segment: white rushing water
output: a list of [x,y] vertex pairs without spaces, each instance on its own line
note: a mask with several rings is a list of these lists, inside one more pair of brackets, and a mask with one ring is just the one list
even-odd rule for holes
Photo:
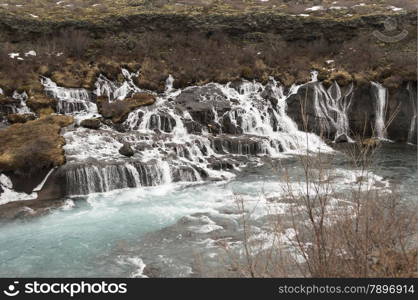
[[343,93],[338,83],[334,81],[332,85],[326,90],[321,82],[314,83],[313,89],[314,87],[313,99],[316,116],[320,118],[323,128],[324,133],[329,131],[335,132],[334,137],[335,140],[344,135],[349,143],[354,141],[350,137],[350,129],[348,113],[352,103],[354,86],[352,82],[344,93]]
[[97,107],[93,100],[92,94],[88,90],[81,88],[68,88],[60,87],[54,82],[48,78],[44,77],[40,79],[42,84],[43,84],[46,94],[52,97],[57,100],[57,105],[56,109],[57,113],[64,114],[70,114],[82,111],[95,112],[97,113]]
[[372,92],[374,96],[375,112],[375,125],[374,129],[376,137],[380,139],[387,139],[386,125],[385,124],[386,116],[387,102],[388,92],[386,88],[379,83],[375,82],[371,82],[372,88]]
[[417,98],[416,89],[412,86],[412,82],[408,82],[407,87],[407,89],[409,96],[410,103],[412,111],[412,115],[410,123],[410,126],[407,139],[407,142],[411,144],[416,143],[417,139]]
[[[288,211],[289,203],[270,200],[286,196],[288,184],[277,176],[264,171],[225,182],[189,185],[181,184],[167,184],[163,186],[126,189],[87,196],[83,199],[73,198],[61,209],[41,218],[19,224],[3,225],[0,234],[0,272],[1,276],[103,277],[143,277],[144,268],[149,264],[157,264],[165,276],[190,276],[192,272],[193,251],[201,249],[206,257],[220,254],[216,246],[216,232],[225,232],[225,237],[237,235],[241,230],[238,224],[241,217],[237,208],[237,199],[244,200],[254,222],[254,239],[268,247],[271,237],[264,219],[273,213],[285,216]],[[337,181],[336,188],[341,192],[357,180],[360,174],[337,168],[329,175]],[[302,170],[288,165],[292,182],[291,191],[305,193],[297,179]],[[369,185],[381,184],[381,178],[372,176],[368,179]],[[174,224],[183,217],[176,227],[180,231],[163,230],[163,228]],[[231,245],[239,250],[240,244],[231,239]],[[188,236],[197,238],[188,241]],[[253,251],[261,251],[258,247]],[[155,233],[151,236],[146,234]],[[136,246],[142,240],[141,244]]]
[[[68,194],[86,194],[130,187],[162,185],[173,182],[191,182],[205,180],[225,180],[235,176],[234,170],[251,161],[259,164],[261,156],[281,157],[285,154],[312,151],[332,151],[316,134],[299,131],[296,124],[286,114],[286,99],[297,92],[299,86],[293,86],[286,95],[283,88],[272,77],[267,85],[255,82],[243,81],[236,87],[231,83],[223,85],[214,83],[177,90],[173,88],[173,78],[169,76],[164,94],[158,95],[155,104],[131,112],[122,126],[128,132],[120,133],[106,126],[98,131],[84,129],[70,130],[64,134],[67,142],[65,148],[68,163],[64,168],[67,184]],[[124,71],[125,82],[120,86],[101,75],[96,84],[96,95],[107,95],[110,101],[119,101],[135,93],[142,91],[133,84],[132,77],[137,75]],[[123,157],[118,151],[124,144],[128,144],[136,154],[130,158]]]

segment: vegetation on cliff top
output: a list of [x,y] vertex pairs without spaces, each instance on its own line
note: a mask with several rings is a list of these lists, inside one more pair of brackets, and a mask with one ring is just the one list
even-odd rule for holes
[[[286,85],[308,80],[310,70],[315,69],[319,71],[319,79],[329,83],[334,80],[344,83],[354,81],[364,83],[374,79],[395,88],[404,80],[416,80],[416,17],[410,12],[414,6],[414,0],[382,0],[364,3],[360,0],[320,1],[296,1],[274,0],[265,1],[229,0],[225,1],[205,0],[175,1],[165,0],[149,1],[117,0],[113,1],[49,0],[1,0],[0,13],[9,17],[0,22],[0,27],[5,24],[4,31],[0,33],[0,87],[9,95],[16,89],[26,90],[31,96],[44,92],[39,80],[40,75],[49,77],[60,86],[93,88],[97,75],[102,73],[113,80],[121,79],[120,67],[142,72],[136,82],[140,88],[162,91],[168,74],[174,75],[176,87],[206,83],[210,81],[223,82],[235,80],[241,77],[265,81],[272,75]],[[373,35],[374,30],[384,31],[383,24],[389,14],[400,24],[397,32],[405,29],[409,33],[400,43],[384,43]],[[255,18],[262,12],[283,16],[278,19]],[[129,19],[129,16],[148,15],[167,16],[149,19]],[[218,15],[229,16],[252,16],[240,18],[200,19]],[[202,18],[182,18],[200,13]],[[19,57],[11,57],[11,53],[18,53]],[[26,55],[35,50],[36,56]],[[85,24],[101,23],[94,27]],[[51,26],[61,21],[61,26]]]
[[65,0],[61,1],[53,0],[3,0],[0,4],[0,11],[25,18],[49,20],[85,20],[96,22],[102,18],[113,16],[124,16],[138,14],[186,14],[191,15],[208,14],[237,14],[261,12],[292,14],[307,14],[315,16],[351,17],[357,15],[381,14],[399,12],[401,8],[409,10],[415,10],[415,0],[383,0],[370,2],[361,0],[342,0],[338,1],[328,0],[300,0],[296,1],[280,0],[269,0],[265,1],[255,0],[99,0]]

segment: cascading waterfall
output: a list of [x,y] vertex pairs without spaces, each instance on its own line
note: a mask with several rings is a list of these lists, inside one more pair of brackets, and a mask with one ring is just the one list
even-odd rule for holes
[[27,107],[26,102],[28,98],[28,97],[27,93],[23,91],[24,92],[19,93],[18,91],[14,91],[12,97],[14,99],[19,101],[19,105],[17,106],[15,111],[14,113],[22,114],[31,113],[30,109]]
[[120,164],[96,165],[73,165],[65,172],[67,191],[68,195],[85,195],[100,192],[106,192],[117,189],[141,187],[142,186],[154,186],[169,183],[171,178],[167,176],[167,167],[166,163],[160,163],[155,161],[149,163],[133,162]]
[[413,86],[411,82],[408,82],[407,87],[407,91],[408,91],[413,115],[412,115],[410,123],[410,128],[408,134],[407,142],[411,144],[416,144],[417,140],[417,97],[416,90]]
[[374,129],[376,137],[380,139],[386,139],[387,137],[386,129],[385,125],[386,113],[387,98],[388,96],[387,89],[380,84],[376,82],[371,82],[372,87],[372,91],[374,98],[375,102],[375,125]]
[[122,74],[126,80],[121,84],[112,81],[107,78],[102,74],[100,74],[95,84],[95,93],[98,97],[103,96],[108,97],[109,101],[119,100],[123,100],[131,95],[142,91],[134,83],[132,79],[139,76],[139,72],[135,73],[131,73],[127,70],[122,68]]
[[343,94],[340,87],[337,82],[334,81],[332,85],[326,90],[321,82],[316,82],[313,86],[314,90],[313,97],[316,116],[320,118],[321,127],[324,132],[335,132],[334,140],[336,141],[343,136],[348,142],[354,142],[350,137],[350,130],[348,114],[349,109],[352,103],[354,85],[351,83],[346,92]]
[[[121,133],[108,127],[104,129],[92,131],[82,128],[65,132],[67,165],[60,170],[64,174],[69,195],[87,194],[131,187],[151,186],[174,182],[190,182],[208,179],[213,180],[222,180],[234,177],[234,169],[252,162],[256,165],[260,164],[262,156],[276,157],[285,152],[316,151],[331,151],[315,134],[299,131],[296,124],[286,113],[286,101],[289,96],[297,93],[299,86],[294,86],[286,93],[281,85],[272,78],[266,85],[244,80],[238,83],[219,84],[213,83],[202,86],[194,86],[179,90],[173,88],[174,79],[170,76],[167,80],[165,92],[157,96],[155,105],[140,108],[130,113],[122,126],[125,132]],[[110,101],[117,101],[141,91],[133,82],[132,78],[138,74],[122,70],[126,81],[122,84],[117,84],[102,76],[97,80],[95,95],[100,96],[107,96]],[[124,144],[129,144],[136,154],[128,159],[117,151]]]
[[68,88],[60,87],[54,82],[50,79],[42,76],[41,81],[44,87],[45,93],[50,96],[57,100],[57,113],[66,114],[70,114],[78,112],[84,112],[97,113],[97,107],[94,101],[92,93],[85,89],[81,88]]

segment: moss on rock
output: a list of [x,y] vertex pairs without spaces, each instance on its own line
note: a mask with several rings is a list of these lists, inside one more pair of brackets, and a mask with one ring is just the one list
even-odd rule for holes
[[30,114],[11,114],[7,115],[7,119],[11,124],[20,123],[25,123],[36,119],[36,116],[33,114],[28,113]]
[[45,109],[50,109],[55,112],[56,104],[56,100],[48,97],[46,95],[38,93],[36,93],[32,95],[31,94],[27,102],[28,107],[38,114],[42,113],[41,112],[45,113]]
[[130,112],[140,107],[144,106],[148,106],[154,104],[156,99],[154,95],[147,93],[139,93],[132,96],[133,97],[123,100],[117,100],[110,103],[106,97],[98,97],[97,102],[99,111],[102,116],[107,119],[111,119],[113,123],[121,123],[126,120],[127,117]]
[[65,140],[60,134],[60,129],[73,123],[74,119],[70,116],[53,115],[36,120],[27,122],[23,124],[15,124],[0,131],[0,139],[3,143],[0,143],[0,172],[11,172],[17,175],[26,176],[35,173],[40,170],[61,165],[65,163],[65,159],[63,147]]

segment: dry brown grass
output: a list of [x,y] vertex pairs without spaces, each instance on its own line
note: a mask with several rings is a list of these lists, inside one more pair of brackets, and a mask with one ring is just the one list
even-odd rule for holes
[[0,172],[13,172],[18,175],[28,176],[37,171],[61,165],[65,163],[64,152],[62,148],[65,142],[63,137],[59,136],[61,128],[69,125],[74,122],[72,116],[48,116],[38,120],[30,121],[23,124],[17,124],[10,126],[5,129],[0,131],[0,165]]

